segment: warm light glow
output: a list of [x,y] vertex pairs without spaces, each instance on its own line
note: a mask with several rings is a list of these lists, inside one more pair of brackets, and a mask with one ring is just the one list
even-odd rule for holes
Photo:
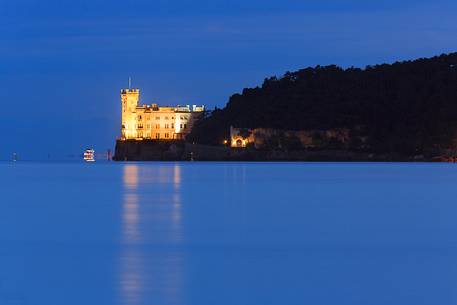
[[181,183],[181,169],[180,165],[175,164],[174,167],[173,175],[173,179],[174,185],[176,190],[178,190]]
[[140,224],[140,211],[138,189],[138,185],[139,181],[138,174],[139,169],[137,165],[128,165],[124,167],[123,179],[124,187],[124,194],[122,206],[122,241],[125,250],[121,257],[121,270],[120,287],[125,304],[132,305],[140,303],[142,288],[142,273],[143,263],[140,255],[128,245],[135,244],[141,241]]
[[231,147],[245,148],[247,144],[247,141],[244,139],[240,137],[233,137],[231,143]]
[[[123,167],[123,187],[122,208],[120,217],[121,221],[121,250],[119,256],[119,291],[122,304],[129,305],[143,304],[147,295],[148,290],[159,285],[165,287],[163,298],[167,304],[182,304],[182,256],[174,255],[171,259],[154,256],[154,260],[145,254],[143,245],[153,242],[171,242],[179,245],[183,240],[183,214],[181,192],[182,166],[178,164],[162,166],[144,166],[133,164],[128,164]],[[159,274],[148,274],[148,268],[156,269]],[[152,189],[161,190],[156,192],[147,192]]]
[[[252,135],[252,132],[247,129],[243,128],[235,128],[231,126],[230,129],[230,146],[233,148],[246,148],[249,143],[253,143],[254,139]],[[248,131],[249,135],[244,135],[240,132],[243,130],[244,131]]]
[[124,186],[129,190],[133,190],[137,189],[138,185],[138,166],[133,164],[131,165],[126,165],[124,168],[124,173],[123,178]]
[[204,106],[191,105],[171,107],[160,107],[156,104],[148,105],[139,105],[139,89],[123,89],[121,92],[122,108],[121,139],[133,139],[137,140],[150,139],[170,140],[183,139],[191,130],[194,122],[204,111]]

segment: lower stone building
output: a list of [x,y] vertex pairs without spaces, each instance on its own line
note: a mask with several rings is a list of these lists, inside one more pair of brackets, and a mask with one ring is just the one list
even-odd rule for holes
[[349,129],[310,130],[300,130],[296,131],[265,128],[247,129],[249,128],[237,128],[230,126],[230,147],[235,148],[245,148],[249,146],[258,149],[285,148],[307,149],[325,146],[328,142],[333,141],[339,143],[343,146],[349,144]]

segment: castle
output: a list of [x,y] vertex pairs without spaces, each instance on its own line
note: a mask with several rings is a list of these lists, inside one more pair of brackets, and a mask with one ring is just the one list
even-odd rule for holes
[[204,106],[189,105],[172,107],[171,106],[161,107],[156,104],[146,105],[139,105],[139,101],[140,93],[139,89],[129,89],[121,89],[122,115],[121,140],[126,140],[130,139],[139,140],[149,139],[164,140],[183,140],[190,131],[195,120],[202,116],[204,112]]

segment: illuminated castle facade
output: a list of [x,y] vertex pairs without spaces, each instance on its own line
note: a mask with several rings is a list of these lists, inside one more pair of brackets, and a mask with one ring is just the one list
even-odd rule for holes
[[139,89],[121,89],[122,115],[121,138],[123,140],[131,139],[140,140],[146,139],[167,140],[179,140],[184,139],[187,134],[191,131],[193,123],[204,113],[204,106],[189,105],[172,107],[161,107],[156,104],[146,105],[139,105],[139,101],[140,93]]

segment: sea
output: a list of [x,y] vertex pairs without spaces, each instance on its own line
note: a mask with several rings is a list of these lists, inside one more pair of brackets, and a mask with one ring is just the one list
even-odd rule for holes
[[151,162],[147,163],[83,162],[0,162],[0,305],[187,305],[339,305],[438,305],[457,304],[457,165],[440,163],[296,163]]

